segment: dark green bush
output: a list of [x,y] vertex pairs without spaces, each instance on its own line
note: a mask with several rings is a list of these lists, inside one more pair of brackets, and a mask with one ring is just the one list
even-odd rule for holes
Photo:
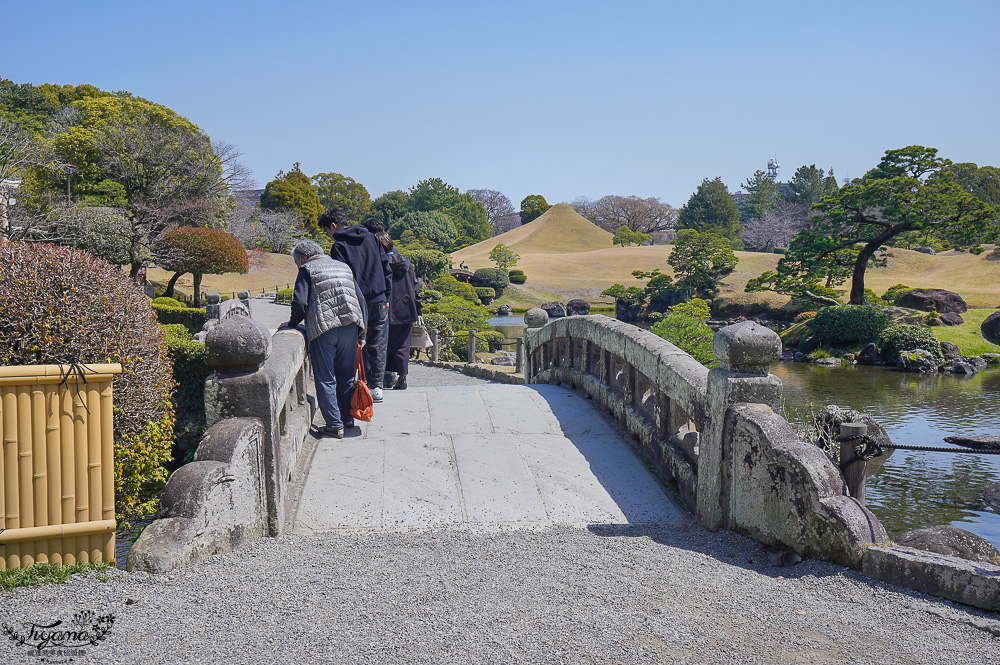
[[868,305],[879,306],[886,306],[887,304],[885,300],[876,294],[873,290],[869,288],[864,288],[864,294],[865,300]]
[[866,305],[843,305],[822,308],[808,323],[820,343],[838,346],[860,344],[876,341],[888,324],[888,316],[881,310],[875,307]]
[[519,285],[525,283],[527,279],[526,275],[522,274],[517,274],[509,276],[510,283]]
[[651,332],[672,343],[707,367],[718,367],[718,362],[711,350],[714,331],[700,319],[683,314],[668,314],[650,328]]
[[489,287],[474,287],[475,291],[481,302],[485,305],[490,304],[495,299],[496,295],[495,290]]
[[439,291],[444,296],[453,296],[465,299],[472,303],[479,304],[480,300],[472,285],[460,281],[449,275],[445,275],[434,282],[435,290]]
[[206,309],[199,308],[172,307],[152,304],[152,308],[160,324],[180,324],[185,326],[190,333],[195,333],[201,330],[205,323],[206,319]]
[[439,301],[443,296],[442,292],[437,290],[425,288],[420,292],[421,301],[425,303],[431,303]]
[[510,281],[506,270],[497,268],[481,268],[476,270],[471,280],[472,286],[483,287],[489,287],[495,290],[497,297],[501,296],[505,288],[509,285]]
[[191,334],[182,324],[169,324],[161,326],[165,334],[168,352],[172,362],[173,377],[176,384],[174,392],[176,427],[178,437],[194,437],[197,442],[205,430],[204,382],[213,369],[208,365],[205,346],[193,340]]
[[512,269],[508,271],[508,275],[509,277],[515,275],[523,275],[525,274],[523,270],[519,269]]
[[902,296],[912,290],[911,287],[901,284],[895,284],[887,289],[887,291],[883,294],[882,298],[887,304],[896,305]]
[[890,325],[882,332],[879,342],[879,347],[883,357],[895,363],[900,351],[907,350],[923,349],[931,353],[939,363],[944,360],[940,343],[928,328],[920,326],[904,324]]

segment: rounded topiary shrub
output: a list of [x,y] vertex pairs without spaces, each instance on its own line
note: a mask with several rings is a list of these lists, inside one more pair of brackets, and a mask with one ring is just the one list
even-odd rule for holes
[[895,306],[900,298],[911,290],[911,287],[903,284],[895,284],[887,289],[887,291],[883,294],[882,299],[887,303]]
[[524,284],[527,280],[527,276],[523,274],[518,274],[510,275],[509,278],[510,283],[519,285]]
[[505,288],[509,285],[510,281],[506,270],[498,268],[480,268],[475,271],[471,280],[472,285],[478,287],[489,287],[495,290],[497,297],[501,296]]
[[116,509],[120,517],[129,518],[152,511],[167,474],[163,466],[170,458],[174,419],[171,367],[164,336],[151,309],[150,299],[117,267],[75,248],[37,243],[0,242],[0,365],[59,364],[69,355],[84,363],[121,363],[123,372],[113,380],[115,455]]
[[890,325],[883,332],[879,341],[879,348],[883,357],[890,361],[895,362],[898,357],[900,351],[922,349],[931,353],[938,362],[942,362],[944,358],[940,343],[928,328],[920,326],[904,324]]
[[888,316],[881,310],[875,307],[866,305],[845,305],[827,307],[818,311],[815,317],[809,320],[809,325],[820,344],[845,345],[864,344],[878,340],[882,332],[888,325]]
[[435,290],[439,292],[444,296],[454,296],[463,298],[473,303],[479,304],[480,300],[474,288],[471,284],[460,281],[449,275],[445,275],[437,280],[434,284]]
[[187,306],[176,299],[169,297],[162,296],[156,298],[151,301],[153,305],[158,305],[166,307],[178,307],[182,308]]

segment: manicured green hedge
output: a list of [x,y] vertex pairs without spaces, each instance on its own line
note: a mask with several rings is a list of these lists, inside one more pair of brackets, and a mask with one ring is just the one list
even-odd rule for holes
[[821,344],[842,345],[863,344],[876,341],[888,325],[888,316],[880,309],[866,305],[845,305],[821,308],[808,324]]
[[152,307],[160,324],[181,324],[192,334],[201,330],[205,323],[206,319],[206,310],[202,308],[173,307],[160,305],[153,303]]
[[496,298],[496,292],[493,288],[487,287],[474,287],[477,295],[483,304],[489,304]]
[[169,297],[162,296],[156,298],[152,300],[152,305],[157,305],[171,307],[180,307],[182,308],[186,306],[179,301],[173,298]]
[[205,345],[194,341],[190,332],[181,324],[169,324],[161,326],[164,331],[176,386],[174,390],[175,411],[178,433],[199,438],[205,429],[204,386],[205,380],[212,371],[207,361]]
[[895,362],[898,357],[900,351],[908,350],[923,349],[931,353],[939,363],[944,359],[940,343],[929,329],[921,326],[899,324],[887,327],[881,334],[879,348],[884,358],[890,362]]
[[522,274],[513,274],[509,276],[510,283],[519,285],[525,283],[527,279],[526,275]]

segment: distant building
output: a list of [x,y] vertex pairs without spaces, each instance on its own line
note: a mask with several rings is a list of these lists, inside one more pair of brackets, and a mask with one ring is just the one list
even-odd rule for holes
[[0,229],[5,230],[9,227],[8,211],[8,207],[16,202],[14,195],[19,188],[21,183],[21,179],[6,179],[0,182]]
[[252,189],[248,190],[238,190],[234,192],[234,195],[238,204],[252,206],[259,205],[264,189]]

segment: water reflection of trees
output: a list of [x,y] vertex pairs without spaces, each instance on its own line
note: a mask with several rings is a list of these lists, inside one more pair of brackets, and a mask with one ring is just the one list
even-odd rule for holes
[[[895,443],[937,446],[944,446],[943,437],[952,434],[1000,434],[1000,370],[987,369],[972,377],[909,374],[888,369],[867,367],[825,368],[803,363],[783,364],[771,369],[783,381],[786,411],[804,413],[832,404],[869,412],[883,425]],[[868,504],[893,536],[910,529],[954,522],[979,523],[983,522],[1000,523],[1000,519],[982,503],[981,492],[1000,479],[1000,457],[960,453],[936,453],[897,451],[880,469],[873,469],[868,480]]]
[[980,496],[986,488],[1000,480],[1000,475],[995,462],[988,457],[974,454],[928,453],[912,451],[897,451],[896,455],[877,473],[868,477],[868,507],[877,515],[892,536],[910,529],[957,522],[979,522],[987,509]]

